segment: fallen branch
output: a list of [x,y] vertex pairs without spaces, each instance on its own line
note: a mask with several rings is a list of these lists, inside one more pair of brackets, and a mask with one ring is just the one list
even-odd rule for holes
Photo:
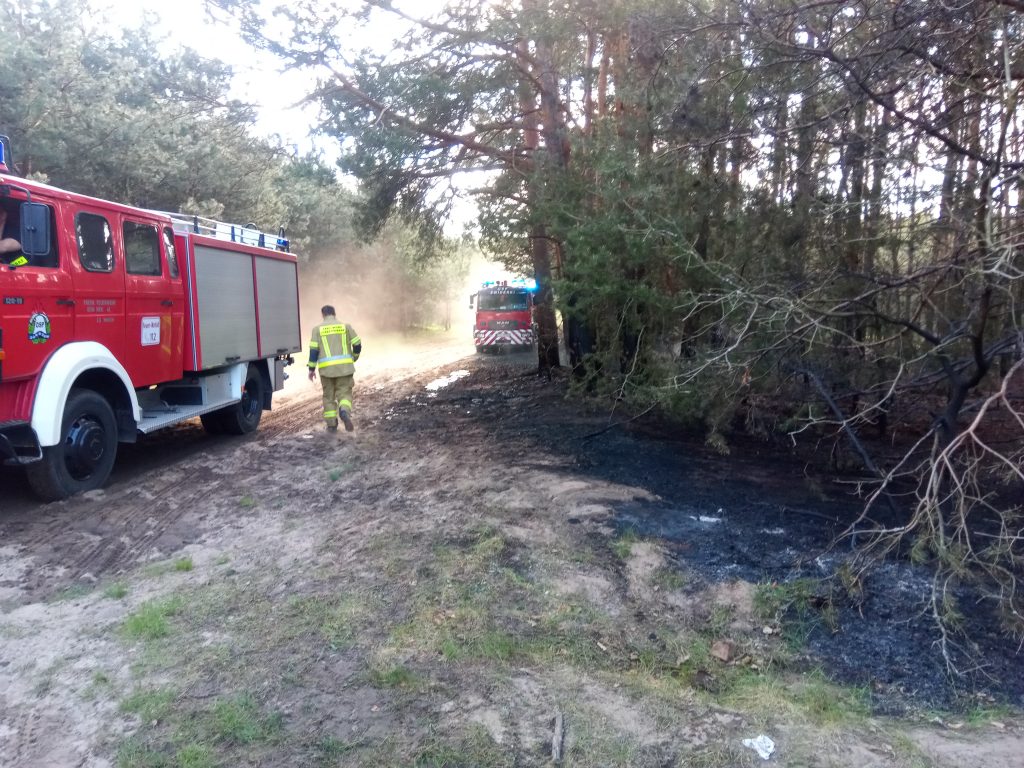
[[552,761],[556,764],[560,764],[563,757],[564,727],[564,717],[562,711],[557,711],[555,716],[551,755]]
[[616,427],[630,423],[637,420],[654,409],[656,404],[650,406],[640,413],[629,419],[613,423],[595,432],[587,434],[580,438],[582,440],[587,440],[598,436],[607,432]]

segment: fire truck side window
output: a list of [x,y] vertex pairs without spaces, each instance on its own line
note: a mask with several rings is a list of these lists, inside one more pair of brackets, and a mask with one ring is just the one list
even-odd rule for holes
[[179,275],[179,270],[174,242],[173,231],[169,228],[165,227],[163,230],[163,235],[165,250],[167,258],[169,273],[171,278],[177,278]]
[[160,258],[159,237],[157,227],[150,225],[126,221],[123,225],[123,238],[126,268],[129,274],[157,276],[162,274]]
[[75,215],[76,237],[79,259],[84,269],[93,272],[112,272],[114,267],[114,255],[112,231],[106,218],[96,214],[82,212]]
[[[56,239],[56,221],[53,207],[48,205],[51,241],[49,253],[45,256],[31,256],[24,266],[39,268],[58,268],[59,262]],[[0,239],[12,239],[17,241],[20,236],[20,207],[16,201],[3,200],[0,205],[5,215],[4,224],[0,233]],[[10,250],[0,255],[0,264],[9,264],[24,256],[19,250]]]

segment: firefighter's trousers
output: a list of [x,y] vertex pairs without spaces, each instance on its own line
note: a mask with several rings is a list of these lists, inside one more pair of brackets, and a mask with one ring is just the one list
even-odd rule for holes
[[323,416],[328,426],[336,427],[338,423],[338,409],[352,413],[353,409],[352,402],[352,397],[354,381],[354,375],[332,377],[320,375],[323,392]]

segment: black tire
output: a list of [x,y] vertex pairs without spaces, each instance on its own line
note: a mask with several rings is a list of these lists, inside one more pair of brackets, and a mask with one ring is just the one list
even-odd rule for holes
[[224,433],[224,427],[222,418],[223,414],[223,409],[200,415],[201,422],[204,429],[208,434],[215,435],[219,435]]
[[28,480],[36,495],[45,501],[57,501],[77,493],[100,488],[108,479],[116,458],[118,433],[113,411],[106,399],[91,390],[73,389],[70,393],[64,408],[60,443],[42,449],[43,459],[26,466]]
[[259,425],[262,415],[265,385],[261,372],[254,366],[249,366],[241,400],[237,403],[214,413],[219,419],[221,429],[228,434],[239,435],[249,434],[256,431]]

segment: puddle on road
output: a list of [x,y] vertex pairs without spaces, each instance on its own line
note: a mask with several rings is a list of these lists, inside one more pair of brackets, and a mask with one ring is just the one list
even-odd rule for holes
[[438,391],[447,387],[457,381],[470,375],[470,371],[466,370],[459,370],[453,372],[447,376],[429,382],[424,388],[429,392],[428,397],[436,397]]

